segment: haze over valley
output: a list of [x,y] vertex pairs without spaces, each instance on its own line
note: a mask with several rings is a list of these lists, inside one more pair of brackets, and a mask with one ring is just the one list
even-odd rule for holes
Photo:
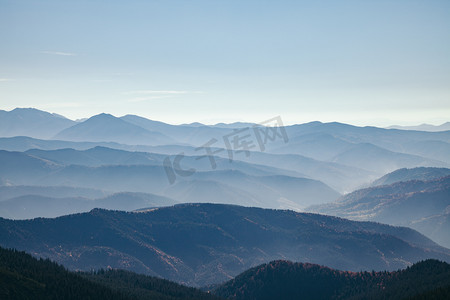
[[[104,113],[78,122],[39,110],[18,108],[12,111],[2,111],[10,132],[21,136],[10,136],[4,132],[0,140],[0,185],[1,246],[26,251],[36,256],[49,258],[72,270],[122,269],[167,279],[186,285],[199,287],[220,284],[257,265],[279,259],[316,264],[347,271],[374,270],[378,271],[402,269],[429,258],[450,262],[450,254],[448,237],[450,200],[449,179],[450,131],[431,132],[351,126],[347,124],[315,122],[284,127],[278,117],[272,127],[255,124],[171,125],[135,116],[116,117]],[[239,137],[246,133],[244,148],[228,143],[228,137]],[[204,146],[212,140],[218,144],[214,147]],[[401,227],[359,221],[376,221]],[[306,214],[304,210],[327,215]],[[423,152],[428,144],[433,152]],[[356,221],[326,216],[335,215]],[[261,134],[258,145],[256,130]]]
[[450,2],[443,0],[351,1],[266,1],[146,0],[112,1],[0,0],[0,277],[0,299],[242,300],[353,299],[450,299]]

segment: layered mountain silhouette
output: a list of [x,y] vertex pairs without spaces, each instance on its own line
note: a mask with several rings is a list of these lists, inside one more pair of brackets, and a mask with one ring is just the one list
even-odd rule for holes
[[69,272],[62,266],[48,260],[37,259],[26,253],[13,250],[0,248],[0,295],[1,299],[106,299],[134,300],[139,299],[178,300],[212,300],[220,298],[196,289],[183,286],[163,279],[140,275],[134,273],[117,270],[101,270],[97,272],[81,273]]
[[[198,148],[213,140],[212,150],[216,159],[229,159],[231,154],[233,162],[241,161],[267,167],[277,168],[280,172],[271,174],[292,176],[294,172],[304,177],[321,181],[340,193],[347,193],[366,185],[381,176],[400,168],[427,167],[450,167],[450,131],[433,132],[377,128],[373,127],[359,127],[335,122],[329,123],[313,122],[283,127],[288,138],[269,138],[261,130],[261,125],[249,123],[217,124],[212,126],[201,124],[173,125],[133,115],[118,117],[107,114],[100,114],[87,119],[75,122],[56,115],[34,109],[17,109],[10,112],[2,112],[6,124],[0,132],[0,149],[12,151],[24,151],[32,149],[49,150],[58,150],[66,148],[85,150],[99,146],[129,151],[137,151],[165,155],[176,155],[181,153],[192,156],[206,155]],[[251,147],[250,156],[239,152],[239,147],[230,146],[239,144],[226,144],[226,139],[244,137]],[[207,160],[197,160],[194,169],[206,170]],[[263,151],[255,136],[258,131],[265,143]],[[85,160],[81,156],[76,165]],[[33,137],[43,138],[52,140],[33,139]],[[90,163],[88,157],[84,164]],[[41,136],[36,136],[36,132],[40,132]],[[231,165],[225,169],[234,169]],[[16,137],[22,134],[26,137]]]
[[[251,169],[263,169],[274,175],[285,175],[315,179],[323,182],[339,192],[348,192],[379,177],[376,173],[344,165],[331,162],[320,161],[300,155],[277,155],[264,152],[252,152],[248,158],[242,153],[233,153],[233,161],[229,160],[227,151],[223,151],[213,158],[218,169],[237,169],[253,175],[264,174],[251,171]],[[182,161],[185,168],[192,167],[198,170],[212,170],[211,164],[207,158],[197,159],[201,156],[205,156],[204,152],[195,151],[196,147],[175,145],[161,146],[134,146],[119,144],[99,142],[98,143],[86,142],[46,141],[20,137],[14,138],[0,138],[0,148],[10,151],[22,151],[33,150],[32,154],[40,157],[67,164],[74,163],[80,163],[84,165],[91,165],[92,158],[84,155],[88,153],[77,153],[68,149],[88,150],[97,146],[103,148],[118,149],[135,152],[146,152],[145,156],[164,158],[166,155],[174,156],[180,153],[184,153],[186,157]],[[114,160],[106,160],[96,155],[97,164],[112,164]],[[48,150],[58,150],[53,154],[36,151],[37,149]],[[240,168],[240,165],[246,165],[245,169]],[[119,158],[122,153],[116,152]],[[121,163],[129,163],[122,159]],[[211,151],[218,151],[214,147]],[[144,164],[150,164],[147,160]],[[129,153],[124,156],[131,156]]]
[[438,131],[446,131],[450,130],[450,122],[446,122],[440,125],[423,124],[416,126],[404,126],[394,125],[387,128],[391,129],[397,129],[408,130],[425,131],[429,131],[433,132]]
[[[450,175],[438,177],[448,173],[450,169],[419,168],[417,169],[402,169],[387,175],[374,182],[377,186],[355,191],[342,197],[333,203],[310,207],[308,211],[316,212],[343,217],[355,220],[362,220],[375,221],[389,224],[407,226],[411,227],[431,238],[443,246],[450,247],[449,227],[450,223],[449,215],[450,209]],[[408,180],[414,178],[421,178],[427,180]],[[395,183],[384,185],[377,184],[394,182]]]
[[[196,172],[186,177],[179,176],[174,184],[170,184],[163,162],[167,156],[155,154],[123,151],[97,147],[86,151],[67,149],[50,151],[32,150],[25,152],[12,152],[0,150],[0,163],[4,164],[0,172],[0,178],[14,185],[59,186],[66,186],[96,189],[100,187],[104,190],[115,192],[129,191],[155,194],[172,198],[178,202],[209,202],[235,204],[273,208],[287,208],[299,210],[309,205],[329,202],[338,198],[340,194],[320,181],[301,177],[293,171],[286,171],[272,167],[236,161],[231,163],[225,157],[217,160],[218,171],[201,171],[211,169],[208,160],[204,159],[199,163],[198,157],[184,157],[183,162],[185,168],[195,168]],[[25,203],[32,204],[33,202],[29,196],[29,201],[10,201],[11,205],[16,202],[20,208]],[[50,210],[49,214],[33,216],[56,216]],[[36,196],[36,203],[44,200]],[[8,206],[11,214],[13,206]]]
[[29,252],[34,255],[47,257],[71,269],[88,270],[109,266],[161,277],[190,285],[201,286],[225,281],[251,267],[277,259],[284,259],[321,264],[344,270],[396,270],[430,257],[450,262],[450,250],[441,247],[412,229],[367,222],[356,222],[333,217],[287,211],[212,204],[183,204],[172,207],[150,209],[132,213],[95,209],[88,213],[70,215],[53,219],[38,219],[19,221],[0,219],[0,239],[2,247],[11,247]]
[[[0,219],[0,245],[26,250],[35,255],[51,258],[74,270],[87,270],[110,267],[121,268],[197,286],[221,283],[254,266],[274,260],[284,259],[306,263],[315,263],[346,271],[377,270],[397,270],[424,259],[433,258],[449,262],[449,250],[439,245],[450,247],[448,235],[450,220],[450,133],[444,125],[438,128],[423,126],[410,130],[390,128],[362,127],[339,123],[312,122],[275,128],[252,123],[242,123],[206,125],[201,123],[174,125],[134,115],[116,116],[105,113],[75,121],[40,110],[19,108],[11,111],[0,111],[0,217],[19,220]],[[378,294],[369,286],[380,278],[387,283],[391,275],[358,275],[358,283],[343,280],[344,286],[355,284],[376,298]],[[353,275],[328,269],[324,273],[331,283]],[[118,272],[95,280],[102,285],[111,278],[127,280],[127,273]],[[309,206],[308,210],[348,218],[354,221],[333,217],[275,209],[305,210]],[[397,226],[408,226],[412,229],[354,220],[383,222]],[[316,266],[301,265],[302,272]]]
[[157,145],[162,144],[175,143],[170,138],[158,132],[149,131],[111,115],[103,113],[92,117],[85,121],[63,130],[53,138],[71,141],[88,141],[111,142],[115,142],[127,144]]
[[28,195],[36,195],[48,197],[64,198],[65,197],[75,197],[91,199],[102,198],[108,195],[112,194],[112,192],[97,189],[81,188],[72,187],[64,186],[36,186],[14,185],[2,185],[0,188],[0,201],[2,201],[17,197]]
[[128,145],[111,142],[76,142],[56,140],[47,140],[37,139],[29,137],[23,136],[16,136],[7,138],[4,137],[0,138],[0,147],[2,150],[13,151],[19,151],[21,152],[33,149],[46,150],[55,150],[66,149],[85,150],[99,146],[104,147],[108,147],[113,149],[134,150],[138,148],[145,149],[154,149],[150,146],[142,146]]
[[157,131],[183,144],[192,145],[197,145],[199,146],[206,143],[212,138],[219,138],[230,132],[231,129],[214,127],[201,124],[175,125],[167,124],[162,122],[150,120],[136,115],[128,115],[121,117],[121,119],[150,131]]
[[26,136],[45,139],[49,139],[61,131],[77,123],[62,116],[31,108],[16,108],[16,109],[9,111],[0,110],[0,136],[5,137]]
[[416,180],[422,181],[426,181],[436,179],[450,175],[450,169],[446,168],[432,168],[420,167],[418,168],[413,168],[411,169],[403,168],[387,174],[376,180],[371,184],[372,186],[387,185],[392,184],[398,182]]
[[391,272],[355,272],[341,271],[318,265],[306,263],[296,263],[278,260],[249,269],[240,274],[233,279],[212,289],[208,287],[205,292],[162,279],[122,270],[112,269],[87,272],[70,272],[63,267],[49,260],[37,259],[28,254],[14,250],[0,248],[0,298],[5,299],[131,299],[185,300],[232,299],[252,300],[257,299],[402,299],[445,299],[450,289],[450,266],[446,263],[435,260],[422,261],[402,270]]
[[[109,165],[156,165],[161,166],[168,155],[172,162],[175,158],[175,155],[171,155],[136,151],[128,151],[98,146],[83,151],[67,148],[55,150],[45,150],[32,149],[25,152],[26,154],[43,159],[51,161],[58,164],[69,165],[78,165],[94,167]],[[224,158],[217,157],[214,158],[217,170],[238,170],[246,173],[250,175],[285,175],[299,177],[306,177],[306,175],[297,172],[259,164],[253,164],[240,161],[230,161]],[[211,164],[208,159],[202,159],[198,152],[196,156],[183,155],[183,167],[188,168],[194,168],[199,171],[213,171]]]
[[361,143],[352,146],[344,152],[337,155],[330,160],[342,164],[361,168],[383,174],[403,167],[426,166],[437,166],[442,165],[441,163],[415,155],[402,153],[393,152],[374,145],[369,143]]
[[[177,201],[166,197],[145,193],[140,193],[123,192],[111,194],[105,197],[92,199],[83,197],[54,197],[32,194],[26,194],[0,201],[0,217],[12,219],[30,219],[38,217],[56,217],[81,212],[87,212],[95,208],[101,208],[115,210],[131,211],[144,208],[167,206],[177,203]],[[71,192],[78,192],[78,188]]]

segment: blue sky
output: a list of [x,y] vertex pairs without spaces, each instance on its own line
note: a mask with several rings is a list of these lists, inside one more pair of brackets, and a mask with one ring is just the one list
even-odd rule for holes
[[315,120],[344,122],[361,125],[417,124],[425,122],[437,124],[450,120],[450,1],[243,1],[224,0],[192,1],[136,1],[42,1],[0,0],[0,109],[10,110],[16,107],[33,107],[62,114],[73,119],[87,117],[104,111],[115,115],[134,114],[171,123],[181,123],[197,121],[208,123],[240,121],[261,121],[280,114],[286,123],[300,123]]

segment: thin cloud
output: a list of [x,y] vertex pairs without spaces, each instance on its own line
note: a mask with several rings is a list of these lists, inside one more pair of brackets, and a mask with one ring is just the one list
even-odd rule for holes
[[199,94],[204,92],[196,91],[174,90],[133,90],[135,91],[130,91],[122,93],[125,95],[134,95],[136,96],[132,98],[127,100],[129,102],[141,102],[154,100],[168,98],[176,98],[177,96],[189,94]]
[[11,81],[13,80],[9,78],[0,78],[0,82],[4,82]]
[[161,95],[168,95],[185,94],[192,93],[194,92],[175,90],[136,90],[134,91],[130,91],[123,93],[126,94],[142,94]]
[[137,97],[129,99],[126,101],[134,103],[138,102],[142,102],[154,100],[168,98],[170,98],[174,96],[166,95],[164,95],[159,96],[155,96],[141,97]]
[[74,53],[67,52],[53,51],[41,51],[41,53],[46,54],[52,55],[67,56],[75,56],[78,54]]
[[94,79],[90,81],[93,82],[110,82],[114,80],[109,79]]
[[111,74],[114,76],[131,76],[135,74],[132,72],[116,72]]
[[77,102],[51,102],[49,103],[44,103],[40,105],[40,107],[48,109],[51,108],[71,108],[82,107],[82,104],[81,104]]

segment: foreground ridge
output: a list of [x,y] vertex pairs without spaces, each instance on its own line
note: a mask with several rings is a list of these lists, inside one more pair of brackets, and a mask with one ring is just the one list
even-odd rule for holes
[[230,299],[242,300],[287,299],[405,299],[430,299],[429,296],[434,296],[438,299],[445,299],[441,296],[450,296],[446,292],[450,291],[450,265],[436,260],[428,260],[417,263],[403,270],[388,272],[356,272],[340,271],[319,265],[304,263],[295,263],[277,260],[251,269],[215,289],[214,294]]
[[141,299],[164,300],[179,300],[183,299],[200,300],[213,300],[218,298],[194,288],[187,287],[162,279],[119,270],[101,270],[97,272],[83,273],[76,273],[68,271],[60,265],[49,260],[37,259],[26,253],[15,250],[0,248],[0,299],[9,299],[111,299],[130,300]]

